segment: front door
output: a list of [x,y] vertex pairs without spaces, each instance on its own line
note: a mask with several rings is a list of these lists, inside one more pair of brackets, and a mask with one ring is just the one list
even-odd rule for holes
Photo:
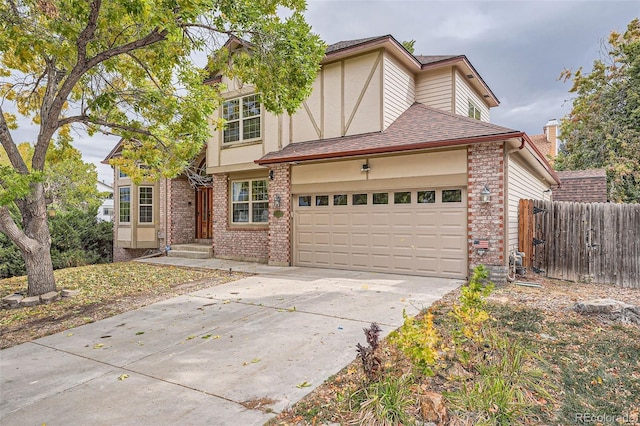
[[209,187],[199,187],[196,191],[196,239],[209,239],[213,238],[213,188]]

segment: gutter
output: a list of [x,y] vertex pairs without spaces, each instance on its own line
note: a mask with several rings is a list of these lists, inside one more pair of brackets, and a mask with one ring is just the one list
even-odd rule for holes
[[496,141],[501,141],[524,136],[523,132],[511,133],[470,138],[455,139],[436,142],[425,142],[421,143],[392,146],[387,146],[375,148],[339,152],[304,155],[293,155],[286,157],[282,157],[271,159],[260,159],[253,161],[259,165],[264,165],[300,161],[319,160],[359,156],[377,154],[392,153],[453,146],[475,144]]

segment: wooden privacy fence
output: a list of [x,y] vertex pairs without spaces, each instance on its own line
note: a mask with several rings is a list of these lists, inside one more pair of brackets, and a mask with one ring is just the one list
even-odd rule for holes
[[625,287],[640,288],[640,205],[635,204],[582,203],[533,200],[519,200],[519,250],[525,252],[525,265],[529,271],[538,272],[548,277],[572,281],[615,284]]

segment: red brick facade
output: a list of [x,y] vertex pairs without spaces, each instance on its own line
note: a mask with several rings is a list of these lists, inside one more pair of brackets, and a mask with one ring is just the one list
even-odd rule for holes
[[[505,255],[505,225],[505,196],[504,185],[505,179],[503,143],[498,142],[468,146],[468,209],[469,269],[471,270],[481,263],[490,268],[493,282],[504,281],[503,277],[506,272]],[[486,184],[491,194],[490,203],[482,203],[479,197]],[[478,240],[488,240],[488,249],[484,251],[475,249],[474,242]]]
[[290,167],[288,164],[279,164],[272,167],[273,175],[273,179],[269,181],[269,257],[268,262],[270,265],[287,266],[291,264],[292,253],[291,240],[291,225],[292,221],[291,212],[291,199],[290,194],[291,190]]
[[[168,181],[168,185],[169,201],[168,206],[169,220],[167,234],[167,245],[190,243],[194,241],[195,235],[195,190],[191,185],[187,179],[173,179]],[[161,223],[159,228],[164,229],[165,224]],[[165,206],[161,205],[161,211]]]
[[269,232],[266,226],[249,228],[241,226],[230,226],[229,221],[229,180],[227,174],[217,174],[213,176],[214,200],[213,244],[215,257],[240,260],[264,262],[268,262]]

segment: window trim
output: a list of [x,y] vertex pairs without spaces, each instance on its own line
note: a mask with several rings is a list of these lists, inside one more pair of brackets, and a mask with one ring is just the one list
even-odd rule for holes
[[[259,203],[265,203],[267,211],[269,211],[269,181],[267,177],[262,178],[254,178],[234,179],[229,182],[229,212],[228,221],[231,226],[250,227],[267,227],[269,223],[269,215],[267,214],[266,221],[253,221],[253,205]],[[248,188],[247,201],[234,201],[233,196],[233,185],[239,183],[243,183],[248,181]],[[248,220],[245,222],[238,222],[234,221],[233,211],[234,205],[247,204],[248,206]],[[253,200],[253,183],[261,181],[265,182],[266,186],[266,198],[259,200]]]
[[[155,206],[154,199],[154,187],[148,185],[138,186],[138,223],[147,225],[154,223],[154,204]],[[143,189],[151,189],[151,204],[143,204],[141,199],[142,195]],[[142,215],[143,207],[151,207],[151,221],[142,221]]]
[[468,99],[468,117],[473,119],[480,120],[481,120],[482,116],[482,112],[480,108],[470,99]]
[[[131,202],[131,186],[122,186],[118,188],[118,195],[119,193],[118,202],[118,224],[131,224],[132,203]],[[123,214],[123,202],[122,196],[123,194],[123,190],[127,190],[129,198],[124,204],[128,206],[128,212],[127,210],[128,220],[122,220]]]
[[[224,111],[226,103],[238,100],[238,119],[226,120],[225,125],[221,130],[220,142],[222,147],[232,146],[232,145],[256,142],[261,140],[263,136],[263,122],[263,109],[260,93],[251,93],[223,100],[220,110],[221,118],[224,118]],[[256,115],[248,117],[244,117],[243,104],[244,99],[253,96],[257,97],[260,104],[259,107],[259,113]],[[244,138],[244,121],[247,120],[254,119],[259,118],[259,134],[257,137],[249,138]],[[238,123],[238,139],[236,140],[225,141],[225,133],[227,130],[227,123]]]

